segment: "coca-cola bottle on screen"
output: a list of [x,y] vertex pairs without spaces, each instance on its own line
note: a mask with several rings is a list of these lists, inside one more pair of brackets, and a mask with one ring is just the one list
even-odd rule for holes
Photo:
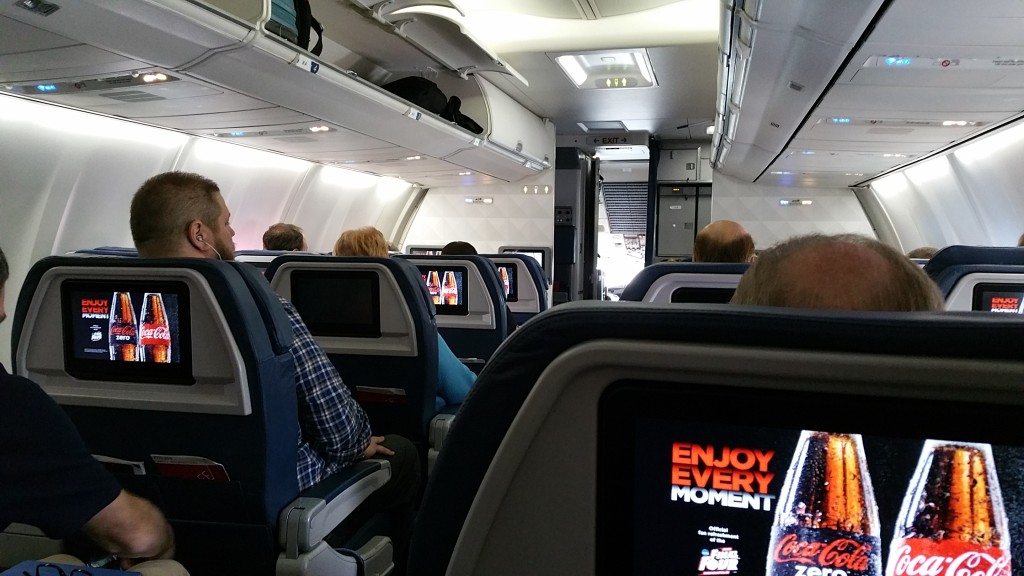
[[446,271],[444,274],[441,292],[442,303],[448,305],[458,305],[458,288],[455,277],[455,273],[452,271]]
[[441,285],[437,271],[428,271],[426,280],[428,291],[435,305],[441,304]]
[[882,571],[878,513],[860,435],[803,431],[784,481],[773,523],[765,573],[772,576],[791,576],[802,574],[861,576],[880,576]]
[[508,297],[510,293],[510,282],[508,274],[508,270],[504,267],[499,267],[498,269],[503,285],[505,296]]
[[925,444],[901,506],[886,567],[886,576],[1011,576],[1011,561],[1008,525],[990,445],[983,444],[927,440]]
[[136,361],[138,341],[136,319],[130,293],[126,292],[114,292],[112,297],[109,315],[109,327],[108,331],[110,359],[120,361]]
[[141,312],[140,335],[139,342],[141,349],[140,360],[146,362],[170,363],[171,359],[171,342],[168,321],[161,293],[146,293],[144,297],[144,304]]

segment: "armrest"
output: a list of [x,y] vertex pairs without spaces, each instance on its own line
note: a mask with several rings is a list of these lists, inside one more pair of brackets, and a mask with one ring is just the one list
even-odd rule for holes
[[284,549],[286,558],[295,558],[301,553],[309,551],[321,541],[373,492],[385,484],[391,477],[390,463],[385,460],[370,459],[357,462],[341,470],[304,491],[282,511],[279,517],[279,543]]

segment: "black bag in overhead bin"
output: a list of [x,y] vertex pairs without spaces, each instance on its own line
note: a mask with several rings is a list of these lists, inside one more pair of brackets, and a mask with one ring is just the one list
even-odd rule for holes
[[472,119],[461,112],[461,99],[456,96],[450,97],[444,110],[442,111],[441,116],[474,133],[479,134],[483,132],[483,128]]
[[387,83],[380,87],[430,112],[440,115],[444,110],[447,103],[447,97],[435,83],[427,78],[415,76],[410,76]]
[[386,90],[422,108],[477,134],[483,133],[482,127],[460,111],[461,101],[457,96],[447,97],[441,89],[432,81],[424,77],[408,76],[380,86]]

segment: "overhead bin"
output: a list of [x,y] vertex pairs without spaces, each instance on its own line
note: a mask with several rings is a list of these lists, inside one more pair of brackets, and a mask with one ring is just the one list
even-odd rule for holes
[[[484,79],[459,80],[472,92],[464,100],[479,101],[480,113],[469,114],[486,129],[480,137],[394,95],[350,72],[333,66],[264,29],[271,3],[260,0],[221,0],[218,4],[238,12],[232,15],[210,4],[185,0],[83,0],[68,3],[45,17],[8,3],[0,4],[0,33],[33,39],[25,49],[4,52],[0,65],[0,89],[40,99],[268,149],[317,162],[331,163],[389,176],[394,163],[418,154],[445,162],[424,162],[423,175],[410,167],[401,178],[429,186],[432,178],[449,181],[452,175],[468,170],[512,182],[549,167],[555,139],[551,127]],[[165,73],[171,79],[151,85],[135,82],[140,71]],[[35,87],[53,84],[55,90],[40,93]],[[63,66],[55,70],[53,63],[58,52]],[[320,146],[309,146],[310,139],[326,141]],[[319,126],[328,126],[328,132],[318,134]]]
[[466,79],[469,74],[486,71],[508,74],[528,86],[528,81],[505,61],[475,38],[462,24],[463,11],[451,0],[351,0],[353,4],[366,8],[377,21],[393,27],[396,33],[452,71]]

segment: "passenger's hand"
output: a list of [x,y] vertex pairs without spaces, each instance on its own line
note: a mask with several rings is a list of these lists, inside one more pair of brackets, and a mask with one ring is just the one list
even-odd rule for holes
[[362,459],[370,458],[376,455],[392,456],[395,454],[394,451],[379,443],[384,441],[384,436],[371,436],[369,446],[362,452]]

